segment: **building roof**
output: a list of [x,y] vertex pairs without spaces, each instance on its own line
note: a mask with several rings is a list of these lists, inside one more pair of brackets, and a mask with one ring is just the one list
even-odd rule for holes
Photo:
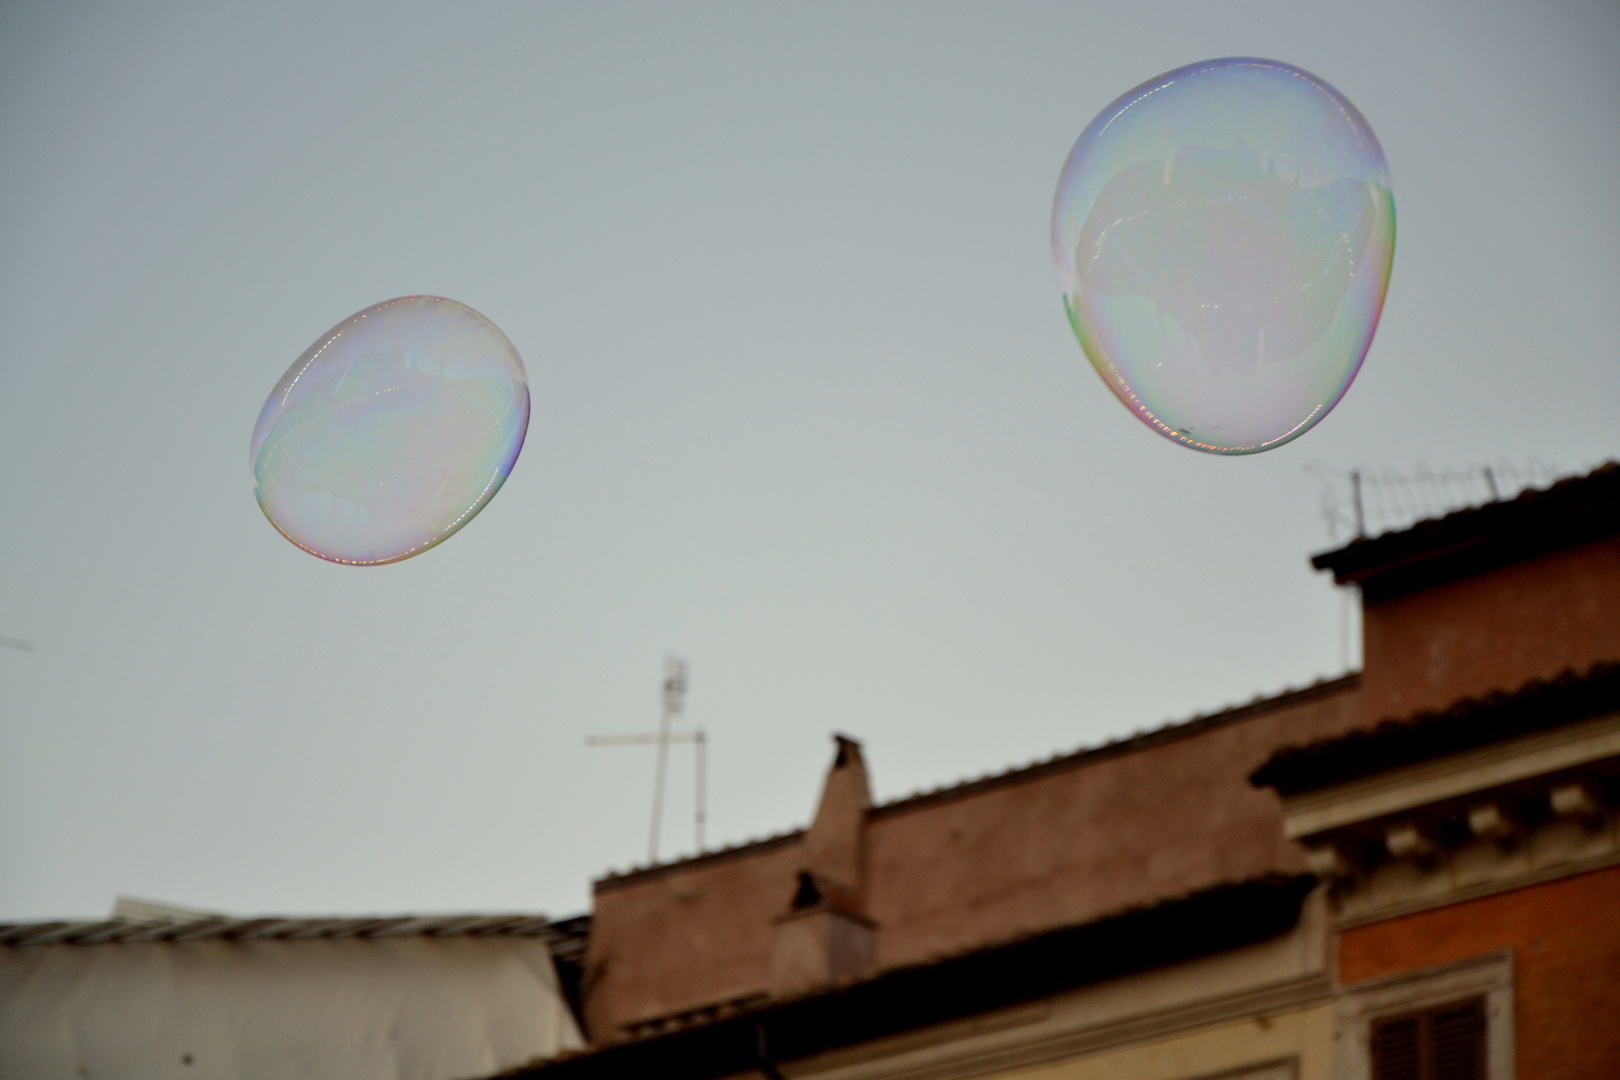
[[312,918],[207,916],[187,919],[56,921],[25,923],[0,923],[0,945],[14,947],[46,945],[92,945],[155,942],[346,939],[375,939],[409,937],[521,937],[545,939],[554,952],[567,953],[582,949],[588,916],[559,921],[533,914]]
[[1465,509],[1372,538],[1359,538],[1341,548],[1316,555],[1311,562],[1318,569],[1330,570],[1338,584],[1359,584],[1367,601],[1377,602],[1586,542],[1620,534],[1620,462],[1610,461],[1582,476],[1568,478],[1543,489],[1528,489],[1513,499]]
[[1272,787],[1285,796],[1316,790],[1362,777],[1620,710],[1620,663],[1598,663],[1580,675],[1570,670],[1551,680],[1532,680],[1515,691],[1462,700],[1442,711],[1426,711],[1404,720],[1386,720],[1373,728],[1278,751],[1249,778],[1257,786]]
[[[1360,725],[1359,676],[1349,676],[1052,761],[870,809],[861,824],[860,914],[881,926],[875,964],[880,971],[897,970],[985,948],[1025,935],[1081,925],[1229,882],[1303,873],[1305,853],[1282,835],[1275,795],[1250,786],[1248,776],[1281,746],[1337,735]],[[774,991],[776,918],[789,910],[802,870],[813,869],[807,836],[790,841],[687,862],[597,883],[590,945],[586,1029],[599,1044],[650,1033],[691,1014],[734,1010]]]
[[657,1076],[664,1080],[700,1080],[760,1070],[775,1076],[775,1064],[1024,1002],[1076,987],[1270,938],[1293,927],[1315,880],[1311,875],[1275,875],[1223,884],[1080,924],[1044,931],[953,956],[886,971],[869,978],[795,998],[759,1001],[712,1017],[697,1013],[678,1029],[569,1055],[504,1075],[547,1080],[590,1080],[631,1076]]
[[[873,818],[882,818],[970,796],[999,787],[1021,783],[1188,737],[1246,718],[1258,712],[1304,702],[1354,687],[1360,674],[1353,672],[1331,679],[1320,679],[1304,687],[1291,687],[1270,696],[1256,696],[1252,701],[1165,724],[1153,729],[992,774],[925,791],[917,792],[872,807],[868,814]],[[667,862],[609,873],[593,882],[596,892],[688,869],[698,865],[761,853],[799,841],[806,830],[800,828]]]

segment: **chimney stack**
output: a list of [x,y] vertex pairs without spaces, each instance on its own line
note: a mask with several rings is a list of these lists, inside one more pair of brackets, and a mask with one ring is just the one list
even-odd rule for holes
[[836,755],[825,782],[820,804],[803,843],[804,858],[795,881],[783,885],[790,898],[787,911],[773,920],[771,965],[772,995],[780,999],[795,996],[861,978],[876,969],[876,924],[865,913],[865,823],[872,799],[859,741],[835,734]]

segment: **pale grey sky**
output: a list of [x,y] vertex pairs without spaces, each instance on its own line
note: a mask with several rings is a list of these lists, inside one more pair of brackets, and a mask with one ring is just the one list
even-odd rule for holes
[[[585,734],[651,729],[665,650],[690,659],[689,721],[711,735],[711,841],[736,841],[805,822],[837,729],[863,737],[882,798],[998,769],[1341,671],[1338,595],[1305,561],[1328,544],[1306,463],[1403,467],[1542,458],[1570,471],[1620,453],[1620,4],[1153,2],[1065,4],[564,5],[6,4],[0,7],[0,634],[35,640],[35,652],[0,649],[0,919],[97,915],[118,892],[243,913],[584,909],[591,877],[644,860],[653,757],[646,749],[586,749]],[[1251,459],[1202,457],[1151,434],[1106,393],[1067,331],[1048,258],[1047,219],[1058,169],[1084,124],[1123,90],[1182,63],[1234,53],[1273,57],[1317,72],[1354,100],[1381,138],[1393,171],[1400,234],[1386,315],[1361,376],[1337,411],[1299,442]],[[316,561],[274,533],[252,498],[247,443],[263,397],[295,357],[332,324],[368,304],[413,292],[470,303],[502,326],[529,366],[535,406],[525,453],[491,507],[447,544],[399,565],[357,570]],[[690,847],[690,758],[676,751],[666,837]]]

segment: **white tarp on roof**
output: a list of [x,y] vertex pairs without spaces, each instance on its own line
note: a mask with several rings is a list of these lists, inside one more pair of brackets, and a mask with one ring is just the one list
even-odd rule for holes
[[487,1076],[582,1045],[581,1036],[561,992],[546,941],[532,936],[414,936],[122,941],[97,944],[0,944],[0,1079],[129,1080],[165,1077],[205,1080],[457,1080]]

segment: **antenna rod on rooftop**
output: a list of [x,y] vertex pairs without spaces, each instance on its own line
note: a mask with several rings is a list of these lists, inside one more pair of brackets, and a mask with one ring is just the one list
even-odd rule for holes
[[693,743],[695,752],[695,793],[694,797],[695,813],[694,825],[697,850],[701,852],[705,845],[706,804],[706,733],[701,727],[691,733],[671,732],[665,737],[655,733],[614,735],[587,736],[585,741],[588,746],[653,745],[661,744]]
[[664,793],[671,722],[682,713],[687,685],[686,663],[673,655],[666,657],[662,699],[661,723],[658,743],[657,764],[649,846],[649,863],[657,863],[661,813]]
[[706,805],[706,733],[701,727],[690,733],[672,732],[671,723],[683,715],[687,682],[685,662],[671,655],[666,662],[666,674],[663,686],[662,722],[658,733],[586,736],[585,743],[590,746],[657,745],[658,753],[649,852],[650,860],[656,864],[667,766],[668,746],[673,743],[690,743],[694,745],[695,763],[694,823],[697,850],[701,853],[705,845]]
[[706,738],[703,730],[699,727],[694,734],[695,768],[695,832],[697,848],[700,854],[705,847],[706,797],[705,757],[706,749]]
[[1355,513],[1357,538],[1366,537],[1365,518],[1362,499],[1361,473],[1359,469],[1353,469],[1350,474]]
[[703,826],[708,820],[708,779],[705,775],[705,756],[708,737],[701,727],[693,732],[671,732],[667,735],[655,735],[651,732],[644,735],[585,735],[585,746],[650,746],[671,743],[692,743],[693,759],[697,765],[697,792],[693,793],[693,831],[697,832],[698,850],[703,850]]

